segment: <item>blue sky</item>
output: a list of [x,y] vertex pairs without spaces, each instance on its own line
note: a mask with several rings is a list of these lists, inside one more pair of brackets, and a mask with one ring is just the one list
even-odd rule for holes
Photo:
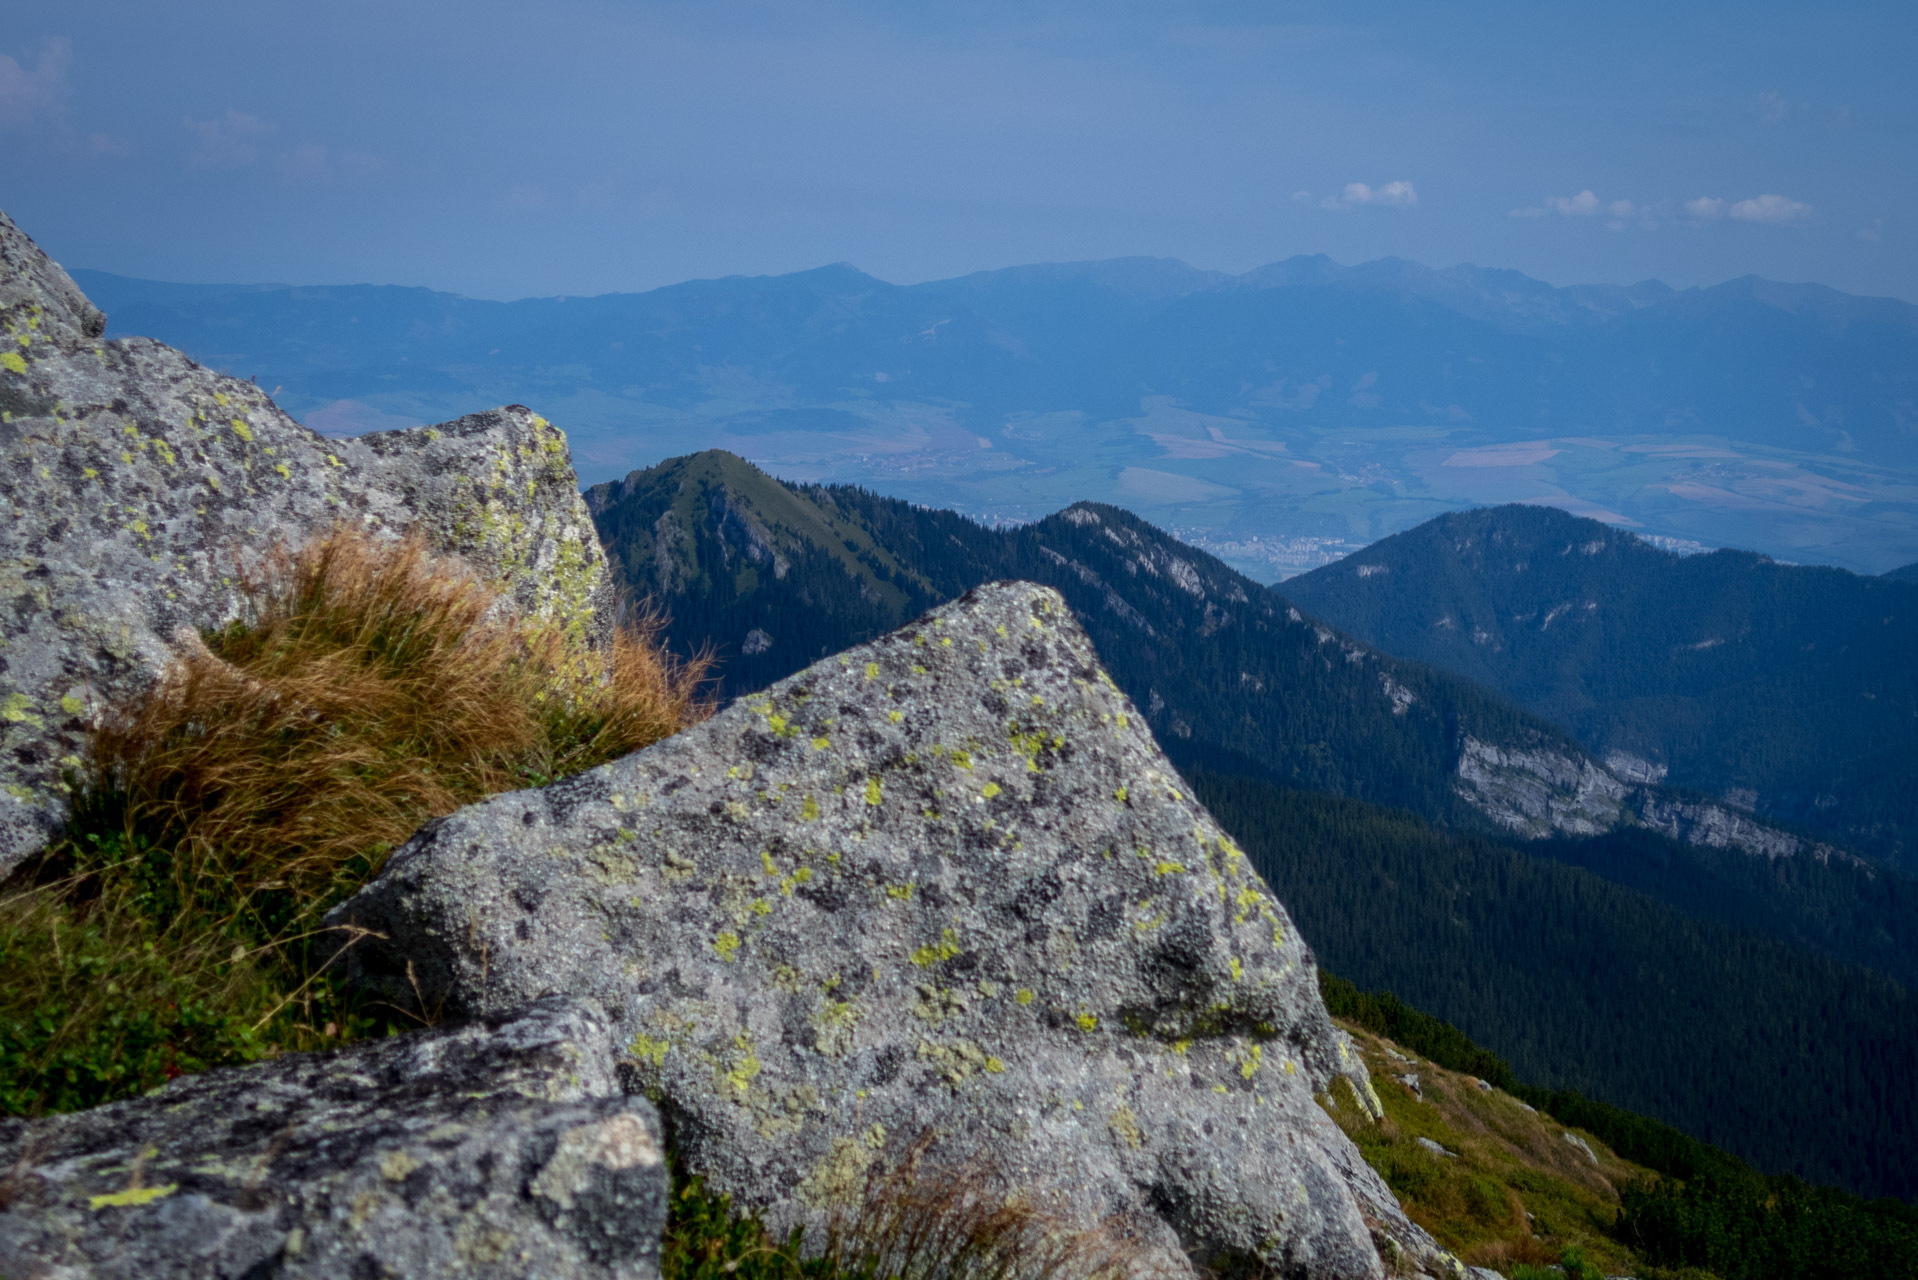
[[1556,283],[1657,279],[1690,286],[1750,273],[1918,300],[1917,5],[1906,4],[1085,4],[613,3],[609,0],[173,3],[100,0],[83,6],[11,4],[0,28],[0,204],[66,264],[178,281],[404,282],[488,297],[642,289],[696,276],[789,271],[842,260],[899,283],[1033,261],[1155,254],[1234,272],[1300,252],[1516,267]]

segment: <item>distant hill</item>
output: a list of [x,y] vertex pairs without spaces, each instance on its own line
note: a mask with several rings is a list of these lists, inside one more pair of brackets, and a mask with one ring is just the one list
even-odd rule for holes
[[1268,581],[1460,506],[1532,498],[1618,514],[1651,532],[1875,571],[1914,558],[1913,462],[1899,407],[1918,397],[1918,306],[1748,278],[1688,291],[1659,285],[1554,287],[1516,272],[1385,260],[1350,267],[1302,256],[1234,277],[1152,258],[1030,266],[898,287],[840,264],[783,276],[689,281],[644,293],[492,302],[397,286],[184,286],[76,272],[117,335],[149,334],[267,388],[308,425],[337,432],[436,420],[510,401],[534,404],[568,431],[582,475],[593,481],[706,447],[724,447],[790,474],[859,483],[930,505],[1030,520],[1085,498],[1124,506]]
[[1883,578],[1894,581],[1909,583],[1918,583],[1918,561],[1889,571],[1881,575]]
[[1785,565],[1735,550],[1680,558],[1614,528],[1545,507],[1506,506],[1443,516],[1285,584],[1289,598],[1368,643],[1483,683],[1571,732],[1624,773],[1659,775],[1671,785],[1722,796],[1769,818],[1818,831],[1863,852],[1918,867],[1918,621],[1918,591],[1903,583],[1824,568]]

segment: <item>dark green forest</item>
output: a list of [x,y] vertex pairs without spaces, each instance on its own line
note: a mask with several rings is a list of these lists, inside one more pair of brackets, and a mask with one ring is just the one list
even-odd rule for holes
[[1918,1198],[1918,1011],[1906,989],[1889,979],[1744,930],[1688,916],[1646,895],[1475,834],[1436,832],[1414,817],[1346,799],[1287,790],[1259,780],[1201,774],[1190,779],[1201,800],[1243,846],[1327,969],[1363,987],[1390,989],[1414,1007],[1450,1022],[1510,1063],[1517,1077],[1552,1090],[1570,1090],[1657,1118],[1766,1170],[1875,1195]]
[[1608,525],[1543,506],[1504,506],[1442,516],[1284,584],[1298,606],[1397,656],[1429,662],[1488,686],[1577,735],[1594,752],[1626,751],[1669,769],[1670,784],[1714,795],[1743,791],[1758,814],[1816,832],[1860,853],[1918,868],[1918,706],[1918,591],[1892,574],[1874,578],[1826,567],[1785,565],[1752,553],[1726,550],[1682,558]]

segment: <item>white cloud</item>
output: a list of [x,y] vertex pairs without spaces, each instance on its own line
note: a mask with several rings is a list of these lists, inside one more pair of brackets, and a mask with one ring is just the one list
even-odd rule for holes
[[1729,213],[1732,218],[1744,221],[1771,223],[1790,223],[1802,220],[1810,215],[1812,206],[1775,194],[1764,194],[1736,202],[1730,206]]
[[1296,203],[1304,203],[1310,200],[1312,193],[1308,190],[1299,190],[1291,194],[1291,200]]
[[182,123],[197,139],[194,150],[189,158],[189,167],[198,170],[234,169],[245,168],[257,162],[261,154],[261,141],[274,131],[275,126],[254,116],[231,109],[223,116],[201,122],[185,116]]
[[1538,218],[1553,214],[1571,217],[1594,217],[1603,214],[1617,224],[1631,218],[1640,210],[1632,201],[1622,199],[1604,203],[1591,189],[1585,189],[1572,196],[1547,196],[1540,205],[1511,209],[1509,216],[1519,218]]
[[1320,206],[1327,209],[1343,209],[1366,205],[1406,208],[1416,206],[1418,198],[1414,186],[1410,181],[1396,180],[1374,187],[1362,182],[1347,183],[1340,195],[1327,197]]
[[277,160],[283,179],[290,183],[310,185],[330,185],[361,180],[375,176],[384,165],[378,157],[353,150],[334,152],[323,144],[305,143],[278,155]]
[[1725,215],[1728,203],[1722,199],[1714,197],[1700,197],[1685,202],[1683,207],[1688,215],[1695,221],[1700,223],[1717,220]]
[[67,93],[66,70],[70,60],[71,42],[63,37],[54,37],[44,43],[31,70],[26,68],[12,56],[0,55],[0,125],[25,127],[42,115],[54,115],[60,110]]
[[131,151],[131,145],[126,139],[113,136],[105,133],[96,132],[88,135],[85,149],[92,155],[127,156]]

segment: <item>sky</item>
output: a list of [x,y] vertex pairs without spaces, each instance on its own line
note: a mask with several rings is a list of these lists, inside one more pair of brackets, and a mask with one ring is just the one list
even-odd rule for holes
[[1899,3],[1364,4],[1352,3],[815,3],[418,0],[49,5],[2,0],[0,28],[0,205],[65,265],[182,282],[405,283],[491,298],[640,290],[695,277],[779,273],[842,261],[899,284],[1030,262],[1159,255],[1234,273],[1300,253],[1513,267],[1557,284],[1661,279],[1683,288],[1751,273],[1918,301],[1918,5]]

